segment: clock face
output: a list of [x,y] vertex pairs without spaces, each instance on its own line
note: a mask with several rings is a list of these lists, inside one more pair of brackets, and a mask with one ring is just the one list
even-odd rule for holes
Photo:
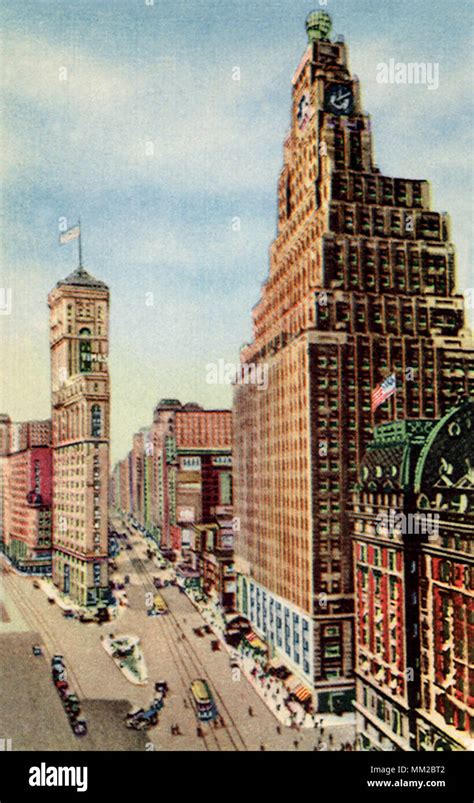
[[298,125],[301,130],[305,128],[311,115],[312,111],[310,103],[310,98],[308,93],[305,93],[300,100],[298,106],[297,115]]
[[325,109],[326,111],[336,115],[348,115],[352,114],[354,107],[354,98],[352,89],[349,85],[340,83],[333,83],[327,87],[325,95]]

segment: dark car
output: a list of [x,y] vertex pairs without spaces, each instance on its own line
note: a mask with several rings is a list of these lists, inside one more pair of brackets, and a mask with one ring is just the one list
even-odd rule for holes
[[212,632],[211,627],[207,624],[203,626],[203,629],[206,634],[211,634]]
[[202,628],[193,628],[193,631],[195,635],[199,637],[203,637],[204,634],[203,633],[201,629]]
[[85,720],[71,720],[71,725],[74,735],[79,736],[83,736],[87,735],[87,725]]
[[126,727],[135,729],[136,730],[144,730],[150,727],[154,727],[158,721],[158,713],[163,706],[163,702],[162,698],[155,698],[150,706],[147,710],[141,709],[126,716]]
[[66,609],[64,610],[63,611],[63,616],[66,618],[75,618],[75,612],[71,609]]
[[55,602],[54,598],[52,598],[48,597],[48,603],[50,604],[54,604]]
[[38,581],[36,580],[34,580],[32,586],[33,584],[33,588],[38,589],[40,588],[40,585]]
[[211,645],[212,651],[217,651],[221,650],[221,645],[220,641],[216,640],[212,640],[214,641],[211,641]]
[[128,550],[132,550],[133,548],[133,546],[129,543],[126,544],[126,549]]
[[67,713],[72,716],[78,716],[81,710],[80,703],[78,699],[76,694],[72,693],[68,693],[64,700],[64,706]]
[[42,648],[38,645],[33,645],[32,647],[32,651],[34,656],[40,656],[44,653],[42,653]]
[[166,681],[160,680],[162,681],[157,681],[155,684],[155,691],[156,691],[163,694],[164,696],[168,693],[169,689],[168,684]]

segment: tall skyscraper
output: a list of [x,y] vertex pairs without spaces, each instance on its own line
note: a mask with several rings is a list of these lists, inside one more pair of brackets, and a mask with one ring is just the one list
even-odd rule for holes
[[[268,389],[249,383],[236,384],[234,441],[235,515],[241,520],[236,544],[240,607],[277,655],[312,688],[316,711],[348,710],[353,694],[353,586],[350,529],[347,508],[359,465],[375,424],[395,418],[439,418],[474,385],[474,345],[464,322],[463,297],[456,291],[454,248],[450,242],[448,216],[430,210],[428,182],[383,176],[373,161],[370,118],[363,112],[358,79],[349,71],[346,46],[341,38],[330,41],[331,20],[325,12],[313,12],[307,19],[308,47],[293,78],[291,128],[284,145],[284,162],[278,183],[278,231],[270,250],[270,273],[253,313],[253,342],[242,349],[242,364],[268,364]],[[395,372],[398,392],[372,413],[371,394],[376,385]]]
[[49,295],[53,444],[53,579],[58,588],[80,604],[93,605],[108,598],[108,572],[107,567],[108,531],[109,433],[110,391],[108,365],[108,336],[109,292],[105,284],[91,276],[81,266],[59,283]]

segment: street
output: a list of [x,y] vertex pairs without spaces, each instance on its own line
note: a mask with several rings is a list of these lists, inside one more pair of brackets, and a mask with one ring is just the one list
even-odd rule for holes
[[[130,575],[130,584],[126,586],[129,606],[121,609],[117,620],[101,625],[65,618],[59,606],[49,604],[45,592],[33,587],[32,579],[10,572],[3,575],[3,614],[0,629],[2,688],[0,694],[0,737],[11,739],[12,750],[168,750],[179,751],[314,750],[319,739],[316,731],[305,729],[297,731],[280,725],[242,674],[238,679],[232,674],[227,650],[211,651],[213,635],[195,636],[193,629],[204,625],[204,620],[185,594],[171,585],[160,591],[170,610],[163,616],[147,616],[147,592],[154,592],[153,577],[163,575],[155,563],[146,557],[147,544],[140,535],[130,537],[132,550],[123,549],[116,559],[118,576]],[[134,635],[140,638],[149,678],[147,686],[137,686],[129,682],[104,650],[100,638],[111,633],[118,635]],[[73,735],[50,675],[50,659],[56,652],[64,656],[70,686],[79,696],[89,733],[81,738]],[[154,696],[154,682],[165,679],[170,687],[157,725],[145,733],[125,728],[124,717],[132,708],[148,707]],[[195,678],[205,678],[210,685],[223,725],[216,728],[212,723],[201,723],[202,737],[197,736],[198,725],[189,686]],[[333,748],[353,738],[351,728],[343,725],[326,729],[320,749],[330,749],[324,741],[332,733]],[[32,656],[32,644],[41,644],[44,657]],[[172,735],[172,725],[179,725],[180,735]]]

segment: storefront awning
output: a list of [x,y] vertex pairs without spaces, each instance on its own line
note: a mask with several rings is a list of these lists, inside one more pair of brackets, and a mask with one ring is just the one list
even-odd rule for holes
[[293,692],[294,696],[300,701],[303,702],[312,698],[311,692],[304,686],[301,683]]
[[255,649],[266,650],[266,646],[262,640],[252,631],[245,635],[245,638],[250,645]]

